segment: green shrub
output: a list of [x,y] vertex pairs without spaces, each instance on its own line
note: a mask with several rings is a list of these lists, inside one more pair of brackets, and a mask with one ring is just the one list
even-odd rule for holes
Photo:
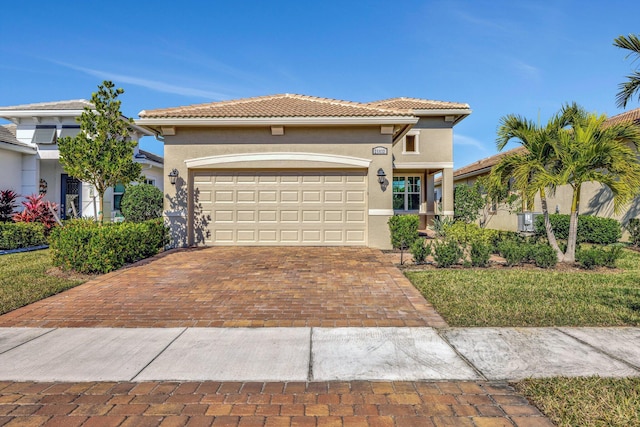
[[592,269],[599,266],[604,266],[610,268],[616,268],[616,262],[622,255],[623,248],[619,245],[611,245],[608,250],[606,248],[594,247],[576,251],[576,260],[584,269]]
[[474,223],[469,224],[461,221],[456,221],[445,228],[445,235],[447,239],[452,239],[456,241],[461,244],[485,238],[483,231],[478,225]]
[[127,185],[121,201],[121,211],[126,221],[137,222],[141,222],[156,218],[162,217],[163,201],[163,192],[154,186],[149,184],[138,184],[136,185]]
[[491,253],[491,245],[481,240],[476,240],[471,242],[470,249],[470,253],[471,265],[475,267],[484,267],[488,266]]
[[442,242],[435,241],[432,250],[434,259],[437,264],[437,267],[442,268],[447,268],[459,262],[463,255],[463,252],[458,243],[454,240],[446,240]]
[[451,226],[454,223],[452,218],[447,216],[439,217],[441,216],[436,216],[433,221],[431,228],[435,233],[437,237],[446,237],[446,232],[447,228]]
[[[621,236],[621,225],[617,220],[610,218],[605,218],[587,215],[579,215],[578,219],[577,240],[579,242],[599,244],[612,244],[618,241]],[[551,214],[549,217],[556,238],[562,240],[567,240],[569,231],[570,216],[565,214]],[[543,215],[538,215],[535,220],[535,231],[537,235],[546,236]]]
[[75,220],[67,222],[64,227],[58,227],[53,230],[50,239],[54,265],[84,273],[104,273],[118,269],[125,265],[156,254],[165,244],[167,236],[167,229],[162,219],[154,219],[140,223],[133,223],[127,222],[101,225],[91,220]]
[[498,244],[498,251],[501,256],[506,260],[507,265],[511,266],[519,264],[528,260],[528,248],[525,243],[519,242],[515,240],[504,240]]
[[554,268],[558,261],[557,254],[551,246],[547,244],[537,244],[533,253],[533,260],[536,266],[543,268]]
[[427,256],[431,254],[431,245],[426,245],[424,239],[418,238],[412,245],[410,249],[413,259],[416,264],[424,264]]
[[631,218],[625,227],[630,234],[630,243],[636,246],[640,246],[640,218]]
[[38,222],[22,222],[18,223],[4,222],[0,222],[0,249],[7,250],[44,245],[47,243],[45,235],[45,228],[43,224]]

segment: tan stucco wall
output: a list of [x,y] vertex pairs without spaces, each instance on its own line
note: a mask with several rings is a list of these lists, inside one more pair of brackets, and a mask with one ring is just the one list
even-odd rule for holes
[[409,153],[403,155],[404,137],[393,146],[393,155],[397,163],[412,162],[444,162],[448,163],[453,162],[453,128],[452,123],[444,121],[443,117],[433,118],[428,118],[422,117],[413,127],[409,134],[418,133],[418,146],[419,154]]
[[[392,190],[390,184],[392,174],[391,135],[381,134],[380,126],[342,127],[301,127],[285,126],[285,134],[280,136],[272,136],[270,127],[218,128],[176,128],[176,136],[165,136],[165,179],[164,184],[167,219],[175,235],[183,233],[187,220],[186,201],[188,197],[187,188],[189,173],[185,160],[214,156],[260,153],[307,153],[336,155],[371,160],[368,168],[368,210],[392,211]],[[266,161],[252,161],[198,166],[198,169],[292,169],[327,168],[350,169],[362,167],[313,161],[282,162]],[[390,215],[377,213],[368,216],[368,246],[389,249],[390,243],[388,228],[386,223]],[[386,172],[389,185],[383,190],[378,182],[376,174],[380,167]],[[174,167],[180,172],[177,185],[171,185],[167,175]],[[389,155],[372,155],[372,148],[382,146],[388,149]],[[174,242],[179,245],[185,244],[184,240]]]

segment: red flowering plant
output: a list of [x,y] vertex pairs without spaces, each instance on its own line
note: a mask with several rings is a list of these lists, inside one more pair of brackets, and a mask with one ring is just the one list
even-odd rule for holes
[[12,219],[16,222],[39,222],[44,224],[46,234],[56,225],[56,219],[53,212],[57,210],[57,204],[52,202],[43,200],[45,194],[34,194],[24,197],[27,199],[21,203],[24,207],[23,211],[15,214]]

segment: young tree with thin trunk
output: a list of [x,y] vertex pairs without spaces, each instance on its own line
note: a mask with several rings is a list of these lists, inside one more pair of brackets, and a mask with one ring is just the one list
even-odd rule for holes
[[120,110],[121,102],[117,98],[125,91],[109,81],[104,81],[92,95],[91,102],[94,108],[85,107],[80,119],[80,131],[77,136],[58,139],[58,146],[60,153],[60,161],[69,175],[94,186],[99,196],[100,203],[98,220],[103,223],[104,201],[104,195],[107,189],[119,183],[127,183],[141,179],[141,165],[133,160],[133,152],[137,142],[130,139],[129,127],[133,121],[124,117]]

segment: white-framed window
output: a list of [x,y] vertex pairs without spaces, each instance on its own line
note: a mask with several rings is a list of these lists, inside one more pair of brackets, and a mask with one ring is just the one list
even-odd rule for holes
[[393,176],[393,207],[394,211],[398,211],[415,212],[419,211],[421,202],[421,192],[422,180],[421,176],[415,175],[411,175],[407,176]]
[[144,183],[147,184],[155,186],[156,180],[154,179],[146,179],[145,178]]
[[419,132],[414,131],[410,131],[404,138],[403,147],[403,154],[419,154]]

